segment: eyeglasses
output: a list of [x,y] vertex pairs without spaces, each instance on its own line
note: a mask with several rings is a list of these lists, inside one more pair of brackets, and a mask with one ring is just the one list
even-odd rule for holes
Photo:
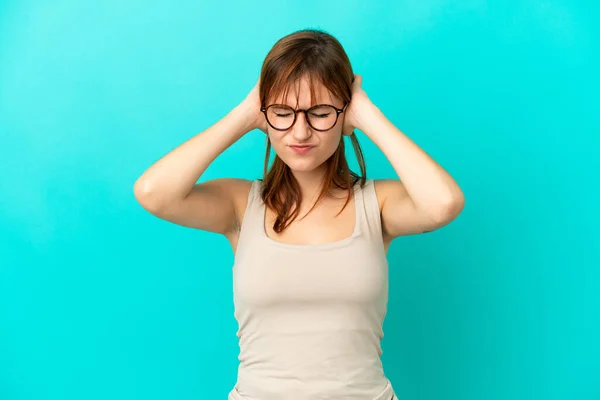
[[272,104],[267,107],[261,107],[260,111],[264,113],[268,123],[274,130],[283,131],[290,129],[296,122],[298,113],[303,112],[310,127],[317,131],[326,131],[332,129],[336,124],[339,116],[345,109],[347,104],[341,109],[329,104],[318,104],[305,110],[300,109],[296,110],[289,106],[280,104]]

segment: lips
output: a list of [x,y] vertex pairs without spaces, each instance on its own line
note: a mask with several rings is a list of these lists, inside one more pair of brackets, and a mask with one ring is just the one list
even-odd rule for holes
[[291,145],[290,148],[295,152],[298,154],[305,154],[309,152],[314,146],[302,145],[304,146],[298,145]]

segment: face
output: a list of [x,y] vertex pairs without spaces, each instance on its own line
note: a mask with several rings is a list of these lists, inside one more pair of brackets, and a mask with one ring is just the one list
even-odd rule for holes
[[[304,112],[299,112],[293,126],[287,130],[283,131],[276,130],[268,126],[268,132],[272,147],[281,160],[287,164],[293,172],[318,172],[325,167],[324,162],[336,151],[342,138],[342,132],[345,110],[339,116],[333,128],[326,131],[314,130],[308,123]],[[285,104],[296,110],[301,109],[305,110],[316,104],[329,104],[341,109],[345,106],[341,99],[333,97],[325,87],[321,85],[315,89],[317,97],[311,104],[309,83],[307,79],[301,79],[298,84],[290,87],[285,100],[282,95],[266,104]],[[314,115],[315,122],[319,117],[323,118],[324,114]],[[293,146],[310,146],[307,148],[299,148]],[[293,119],[293,115],[287,118]]]

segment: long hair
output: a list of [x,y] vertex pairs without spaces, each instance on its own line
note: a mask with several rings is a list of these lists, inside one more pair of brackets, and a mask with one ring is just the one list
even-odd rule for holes
[[[354,76],[349,58],[338,40],[322,30],[306,29],[294,32],[278,40],[266,56],[261,69],[259,93],[262,107],[266,105],[268,99],[276,98],[281,94],[286,98],[289,87],[301,78],[307,77],[313,102],[316,97],[315,83],[324,85],[333,95],[342,99],[346,105],[351,99],[351,88]],[[267,144],[263,174],[261,196],[266,206],[278,213],[273,228],[275,232],[280,233],[298,216],[302,198],[299,185],[288,166],[276,154],[269,169],[271,143],[267,134]],[[357,182],[363,187],[366,181],[366,168],[362,151],[354,132],[350,136],[361,172],[360,176],[349,169],[345,153],[344,135],[342,135],[338,147],[332,156],[326,161],[327,169],[320,194],[315,204],[334,186],[348,191],[348,195],[341,213],[354,193],[354,188]]]

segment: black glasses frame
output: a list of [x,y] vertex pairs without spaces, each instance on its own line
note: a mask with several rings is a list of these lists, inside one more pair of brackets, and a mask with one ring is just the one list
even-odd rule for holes
[[[311,107],[307,109],[301,109],[295,110],[291,107],[287,105],[283,104],[272,104],[267,107],[261,107],[260,111],[264,113],[267,123],[274,129],[278,131],[285,131],[291,129],[294,125],[296,121],[299,112],[305,112],[305,118],[307,122],[311,128],[317,131],[324,132],[332,129],[336,126],[339,116],[347,107],[348,103],[346,103],[341,109],[334,106],[330,104],[318,104]],[[307,117],[309,111],[320,106],[326,106],[333,107],[336,112],[336,119],[334,123],[330,128],[326,129],[318,129],[313,126],[310,121],[310,118]],[[267,110],[274,106],[285,107],[291,109],[294,113],[294,119],[292,123],[288,128],[282,129],[274,127],[270,122],[267,116]]]

